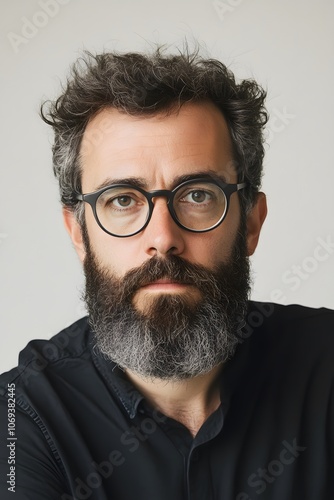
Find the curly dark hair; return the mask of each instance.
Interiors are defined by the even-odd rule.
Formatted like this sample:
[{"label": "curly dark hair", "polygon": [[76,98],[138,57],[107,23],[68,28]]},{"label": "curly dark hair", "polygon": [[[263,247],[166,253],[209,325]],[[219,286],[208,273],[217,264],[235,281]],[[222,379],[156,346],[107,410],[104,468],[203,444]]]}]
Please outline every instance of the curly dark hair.
[{"label": "curly dark hair", "polygon": [[101,110],[107,107],[113,107],[120,111],[133,115],[152,115],[160,113],[168,114],[180,108],[184,103],[191,102],[211,101],[220,109],[227,122],[234,150],[234,163],[238,176],[238,182],[247,182],[247,188],[241,192],[241,203],[244,210],[250,209],[260,188],[264,153],[263,140],[263,129],[268,119],[264,103],[266,92],[253,80],[243,80],[238,84],[233,74],[223,63],[213,59],[203,59],[197,50],[192,53],[187,49],[174,55],[165,54],[162,48],[158,47],[152,54],[128,53],[121,54],[108,52],[96,55],[87,52],[72,66],[70,75],[60,97],[55,101],[45,101],[41,107],[41,115],[44,121],[53,127],[55,135],[53,150],[53,169],[59,183],[62,204],[71,209],[77,208],[76,212],[80,219],[80,212],[75,194],[81,192],[81,178],[80,153],[83,135],[88,121]]}]

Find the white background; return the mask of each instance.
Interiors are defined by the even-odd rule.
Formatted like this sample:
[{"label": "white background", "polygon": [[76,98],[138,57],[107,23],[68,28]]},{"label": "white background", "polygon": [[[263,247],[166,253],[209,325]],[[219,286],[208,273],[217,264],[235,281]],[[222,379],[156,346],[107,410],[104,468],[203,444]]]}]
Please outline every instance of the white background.
[{"label": "white background", "polygon": [[[253,77],[269,90],[267,106],[272,116],[268,126],[268,141],[263,188],[268,197],[269,213],[256,255],[253,259],[255,299],[334,308],[334,248],[318,251],[319,239],[334,241],[333,94],[334,2],[326,0],[223,0],[215,3],[211,0],[131,0],[59,0],[51,15],[41,14],[43,2],[55,4],[56,0],[17,0],[1,3],[1,58],[2,66],[1,119],[0,244],[1,322],[0,372],[17,364],[18,353],[32,338],[49,338],[85,313],[80,299],[83,283],[81,268],[62,224],[57,185],[51,170],[51,153],[52,133],[37,115],[42,99],[56,97],[69,66],[85,48],[95,52],[104,49],[123,51],[146,51],[152,43],[165,43],[181,47],[184,39],[200,41],[210,55],[227,63],[239,78]],[[27,19],[40,27],[27,29]],[[298,277],[294,266],[300,266],[303,278]]]}]

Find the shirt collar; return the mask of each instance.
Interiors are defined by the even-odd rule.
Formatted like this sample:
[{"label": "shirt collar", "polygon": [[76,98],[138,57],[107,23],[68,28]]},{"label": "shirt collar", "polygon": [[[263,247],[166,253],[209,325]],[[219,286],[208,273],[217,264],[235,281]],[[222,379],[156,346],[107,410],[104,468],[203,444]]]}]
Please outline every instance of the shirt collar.
[{"label": "shirt collar", "polygon": [[135,417],[140,402],[144,399],[143,395],[139,392],[127,378],[123,370],[115,363],[104,356],[95,348],[93,348],[92,353],[93,361],[98,370],[106,381],[111,387],[115,393],[131,419]]},{"label": "shirt collar", "polygon": [[[144,400],[143,396],[126,377],[124,371],[117,366],[113,361],[107,359],[102,355],[96,352],[96,348],[93,351],[93,361],[98,370],[116,395],[131,419],[136,416],[139,404]],[[241,345],[239,345],[235,354],[225,365],[220,375],[221,379],[221,403],[224,416],[228,411],[233,393],[238,383],[238,380],[246,361],[248,349],[247,347],[248,341]]]}]

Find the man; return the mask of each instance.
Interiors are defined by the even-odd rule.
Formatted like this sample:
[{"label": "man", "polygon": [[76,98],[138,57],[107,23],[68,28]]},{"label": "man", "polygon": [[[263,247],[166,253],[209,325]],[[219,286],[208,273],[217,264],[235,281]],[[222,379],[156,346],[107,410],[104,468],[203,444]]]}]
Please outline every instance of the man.
[{"label": "man", "polygon": [[255,251],[266,214],[266,197],[260,190],[263,153],[262,131],[267,119],[264,107],[265,92],[253,81],[236,82],[231,72],[220,62],[185,53],[168,57],[158,50],[152,55],[106,53],[96,56],[89,54],[76,65],[60,99],[43,107],[42,116],[54,128],[53,169],[59,181],[65,225],[84,268],[86,279],[85,299],[89,314],[48,341],[32,341],[21,353],[19,366],[1,377],[2,411],[10,423],[4,428],[1,455],[1,498],[34,499],[68,499],[250,500],[254,498],[288,500],[323,500],[333,498],[334,486],[330,468],[333,464],[333,341],[334,313],[329,310],[249,302],[250,282],[249,257]]}]

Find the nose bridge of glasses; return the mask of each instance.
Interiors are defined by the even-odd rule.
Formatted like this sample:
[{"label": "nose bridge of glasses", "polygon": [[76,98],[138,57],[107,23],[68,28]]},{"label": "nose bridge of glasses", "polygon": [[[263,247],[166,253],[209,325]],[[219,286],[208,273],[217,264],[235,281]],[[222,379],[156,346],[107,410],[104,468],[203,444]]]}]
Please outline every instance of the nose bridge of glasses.
[{"label": "nose bridge of glasses", "polygon": [[167,204],[168,204],[170,200],[172,195],[172,191],[170,190],[154,190],[147,193],[147,194],[151,202],[154,198],[163,197],[167,199]]},{"label": "nose bridge of glasses", "polygon": [[161,208],[164,207],[168,209],[169,215],[170,216],[171,216],[173,220],[175,220],[174,211],[172,206],[173,192],[174,191],[163,189],[159,189],[161,190],[153,190],[147,193],[147,196],[149,200],[151,208],[150,210],[151,216],[156,205],[156,199],[161,198],[165,198],[166,201],[161,203],[163,204],[159,206],[159,202],[158,205],[158,209],[160,213]]}]

